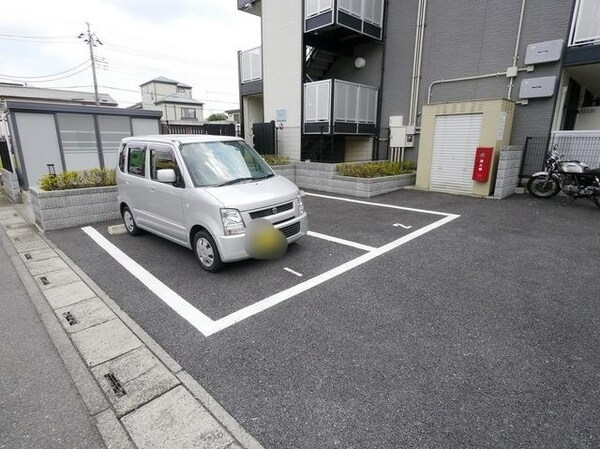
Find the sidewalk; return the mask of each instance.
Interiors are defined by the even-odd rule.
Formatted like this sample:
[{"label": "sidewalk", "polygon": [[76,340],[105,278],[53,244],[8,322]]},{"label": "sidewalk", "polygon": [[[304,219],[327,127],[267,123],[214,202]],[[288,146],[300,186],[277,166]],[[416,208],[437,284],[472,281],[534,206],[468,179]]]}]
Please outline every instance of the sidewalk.
[{"label": "sidewalk", "polygon": [[[91,422],[84,404],[69,374],[36,311],[4,247],[0,245],[0,358],[2,362],[0,366],[0,448],[19,449],[48,448],[99,449],[105,447],[95,425]],[[1,203],[0,208],[7,207]]]},{"label": "sidewalk", "polygon": [[58,447],[62,448],[159,449],[195,448],[209,449],[262,448],[195,380],[132,320],[79,268],[31,225],[27,205],[12,205],[0,194],[0,308],[0,343],[2,365],[0,369],[0,449]]}]

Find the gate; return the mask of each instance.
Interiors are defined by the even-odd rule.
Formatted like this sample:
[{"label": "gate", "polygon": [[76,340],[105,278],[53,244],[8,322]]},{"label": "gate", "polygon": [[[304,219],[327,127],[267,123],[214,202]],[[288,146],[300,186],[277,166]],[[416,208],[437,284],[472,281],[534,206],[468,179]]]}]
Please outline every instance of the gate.
[{"label": "gate", "polygon": [[277,154],[276,137],[276,131],[275,122],[272,121],[267,123],[253,123],[252,127],[253,137],[253,146],[259,154]]}]

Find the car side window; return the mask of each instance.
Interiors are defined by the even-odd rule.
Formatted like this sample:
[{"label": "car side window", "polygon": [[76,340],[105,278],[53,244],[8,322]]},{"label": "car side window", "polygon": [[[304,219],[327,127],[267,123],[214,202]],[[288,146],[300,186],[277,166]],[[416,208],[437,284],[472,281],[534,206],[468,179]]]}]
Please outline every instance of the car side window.
[{"label": "car side window", "polygon": [[179,174],[178,166],[172,151],[165,149],[150,149],[150,157],[151,167],[150,169],[151,179],[157,180],[157,171],[161,169],[173,169],[178,176]]},{"label": "car side window", "polygon": [[144,148],[133,148],[129,147],[128,164],[128,172],[135,175],[145,177],[145,172],[146,152]]},{"label": "car side window", "polygon": [[125,171],[125,158],[126,153],[125,148],[126,148],[126,144],[122,144],[119,151],[119,159],[118,166],[120,171],[123,172]]}]

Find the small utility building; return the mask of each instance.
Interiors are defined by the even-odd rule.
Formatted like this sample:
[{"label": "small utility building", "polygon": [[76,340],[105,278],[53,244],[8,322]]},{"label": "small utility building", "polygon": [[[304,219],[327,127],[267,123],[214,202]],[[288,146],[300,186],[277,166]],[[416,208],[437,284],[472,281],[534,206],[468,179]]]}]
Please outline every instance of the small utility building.
[{"label": "small utility building", "polygon": [[40,177],[49,171],[48,165],[52,164],[56,172],[85,169],[99,167],[114,168],[117,164],[117,155],[119,144],[122,138],[138,135],[159,134],[161,111],[155,111],[49,103],[12,101],[6,101],[4,112],[10,133],[11,150],[20,184],[25,188],[37,184]]}]

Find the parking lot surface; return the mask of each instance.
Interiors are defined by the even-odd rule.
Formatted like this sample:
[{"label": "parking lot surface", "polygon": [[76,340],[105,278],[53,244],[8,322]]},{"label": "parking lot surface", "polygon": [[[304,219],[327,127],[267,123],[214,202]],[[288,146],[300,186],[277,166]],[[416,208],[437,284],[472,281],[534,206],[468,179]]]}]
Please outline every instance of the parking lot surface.
[{"label": "parking lot surface", "polygon": [[600,211],[584,200],[562,208],[560,197],[546,202],[519,195],[500,201],[401,190],[365,202],[314,194],[305,198],[311,234],[290,247],[284,258],[272,261],[244,261],[227,265],[223,273],[203,273],[189,250],[147,233],[139,237],[107,234],[107,222],[93,227],[97,234],[207,319],[208,331],[172,307],[159,292],[128,271],[122,257],[115,258],[80,228],[47,233],[50,239],[76,263],[239,421],[253,435],[268,448],[356,447],[593,447],[600,444],[597,428],[600,423],[600,306],[597,300],[600,266]]}]

